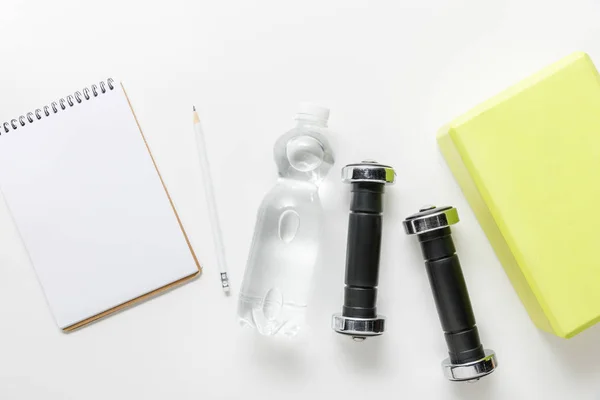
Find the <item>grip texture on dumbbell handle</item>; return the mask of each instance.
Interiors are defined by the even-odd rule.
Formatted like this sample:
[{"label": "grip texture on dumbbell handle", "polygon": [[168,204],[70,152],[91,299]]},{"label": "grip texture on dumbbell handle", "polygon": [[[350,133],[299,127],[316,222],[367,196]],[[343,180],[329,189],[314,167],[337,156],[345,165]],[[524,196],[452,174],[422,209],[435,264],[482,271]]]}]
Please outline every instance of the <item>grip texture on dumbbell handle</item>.
[{"label": "grip texture on dumbbell handle", "polygon": [[362,182],[352,183],[352,196],[349,219],[347,243],[346,266],[343,315],[358,318],[373,318],[377,316],[376,304],[382,229],[382,221],[384,185],[380,183]]},{"label": "grip texture on dumbbell handle", "polygon": [[445,336],[451,361],[455,363],[462,363],[479,360],[485,356],[480,340],[472,307],[464,278],[458,257],[455,253],[455,249],[450,228],[445,228],[424,233],[419,235],[419,240],[424,258],[428,276],[439,317]]}]

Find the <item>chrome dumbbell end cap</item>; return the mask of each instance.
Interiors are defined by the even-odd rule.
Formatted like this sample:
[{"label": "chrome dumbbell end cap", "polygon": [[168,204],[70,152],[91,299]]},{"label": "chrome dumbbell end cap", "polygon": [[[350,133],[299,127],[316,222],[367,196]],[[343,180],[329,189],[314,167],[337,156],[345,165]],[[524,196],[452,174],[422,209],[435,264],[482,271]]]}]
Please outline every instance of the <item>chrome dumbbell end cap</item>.
[{"label": "chrome dumbbell end cap", "polygon": [[342,170],[342,181],[345,183],[368,182],[387,184],[394,184],[396,175],[394,170],[391,166],[380,164],[373,160],[366,160],[359,163],[346,165]]},{"label": "chrome dumbbell end cap", "polygon": [[497,358],[495,352],[492,350],[484,349],[485,357],[479,360],[462,364],[453,364],[448,357],[442,363],[443,372],[446,378],[451,381],[474,382],[492,373],[497,368],[498,364]]},{"label": "chrome dumbbell end cap", "polygon": [[350,336],[356,341],[362,341],[369,337],[382,335],[385,329],[385,317],[379,315],[375,318],[362,318],[346,317],[339,313],[332,315],[332,329],[338,333]]},{"label": "chrome dumbbell end cap", "polygon": [[444,207],[426,206],[419,210],[419,212],[408,217],[403,222],[403,224],[406,234],[411,235],[420,234],[440,229],[456,224],[459,220],[458,214],[456,208],[449,206]]}]

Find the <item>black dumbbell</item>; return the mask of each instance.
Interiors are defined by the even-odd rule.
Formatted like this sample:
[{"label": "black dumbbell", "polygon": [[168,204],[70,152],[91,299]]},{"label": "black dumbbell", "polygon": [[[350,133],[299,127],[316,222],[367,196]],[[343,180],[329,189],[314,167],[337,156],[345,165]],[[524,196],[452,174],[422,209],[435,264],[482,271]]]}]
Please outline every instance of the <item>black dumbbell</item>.
[{"label": "black dumbbell", "polygon": [[498,365],[494,351],[484,349],[481,343],[464,277],[451,235],[450,226],[459,221],[457,210],[452,207],[438,208],[432,206],[424,208],[404,220],[404,227],[407,234],[418,236],[437,310],[444,333],[450,356],[442,362],[444,374],[451,381],[475,381],[493,372]]},{"label": "black dumbbell", "polygon": [[347,242],[344,302],[342,313],[334,314],[332,320],[332,328],[338,333],[348,335],[357,341],[363,341],[366,337],[381,335],[385,328],[385,317],[378,315],[376,305],[382,230],[383,196],[385,184],[394,184],[395,178],[395,173],[392,167],[371,161],[364,161],[360,163],[348,165],[342,169],[342,181],[352,185],[352,196],[350,208]]}]

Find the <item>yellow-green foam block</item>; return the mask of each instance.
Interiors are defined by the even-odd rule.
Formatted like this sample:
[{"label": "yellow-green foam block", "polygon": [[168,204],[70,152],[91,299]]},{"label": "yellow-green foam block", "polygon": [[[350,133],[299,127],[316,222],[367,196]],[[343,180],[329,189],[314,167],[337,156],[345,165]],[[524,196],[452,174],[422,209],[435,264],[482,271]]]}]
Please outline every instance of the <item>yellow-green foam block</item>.
[{"label": "yellow-green foam block", "polygon": [[441,129],[438,136],[439,147],[533,322],[541,329],[568,339],[600,320],[600,208],[596,203],[600,201],[600,76],[586,53],[575,53],[550,66],[473,109]]}]

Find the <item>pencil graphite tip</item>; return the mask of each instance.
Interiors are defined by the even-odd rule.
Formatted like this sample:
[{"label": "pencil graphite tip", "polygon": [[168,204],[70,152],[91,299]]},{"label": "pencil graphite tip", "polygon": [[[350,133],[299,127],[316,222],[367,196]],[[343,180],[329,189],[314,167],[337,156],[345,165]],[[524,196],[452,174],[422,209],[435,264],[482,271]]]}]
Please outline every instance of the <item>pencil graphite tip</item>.
[{"label": "pencil graphite tip", "polygon": [[193,107],[193,111],[196,111],[196,108],[194,104]]}]

